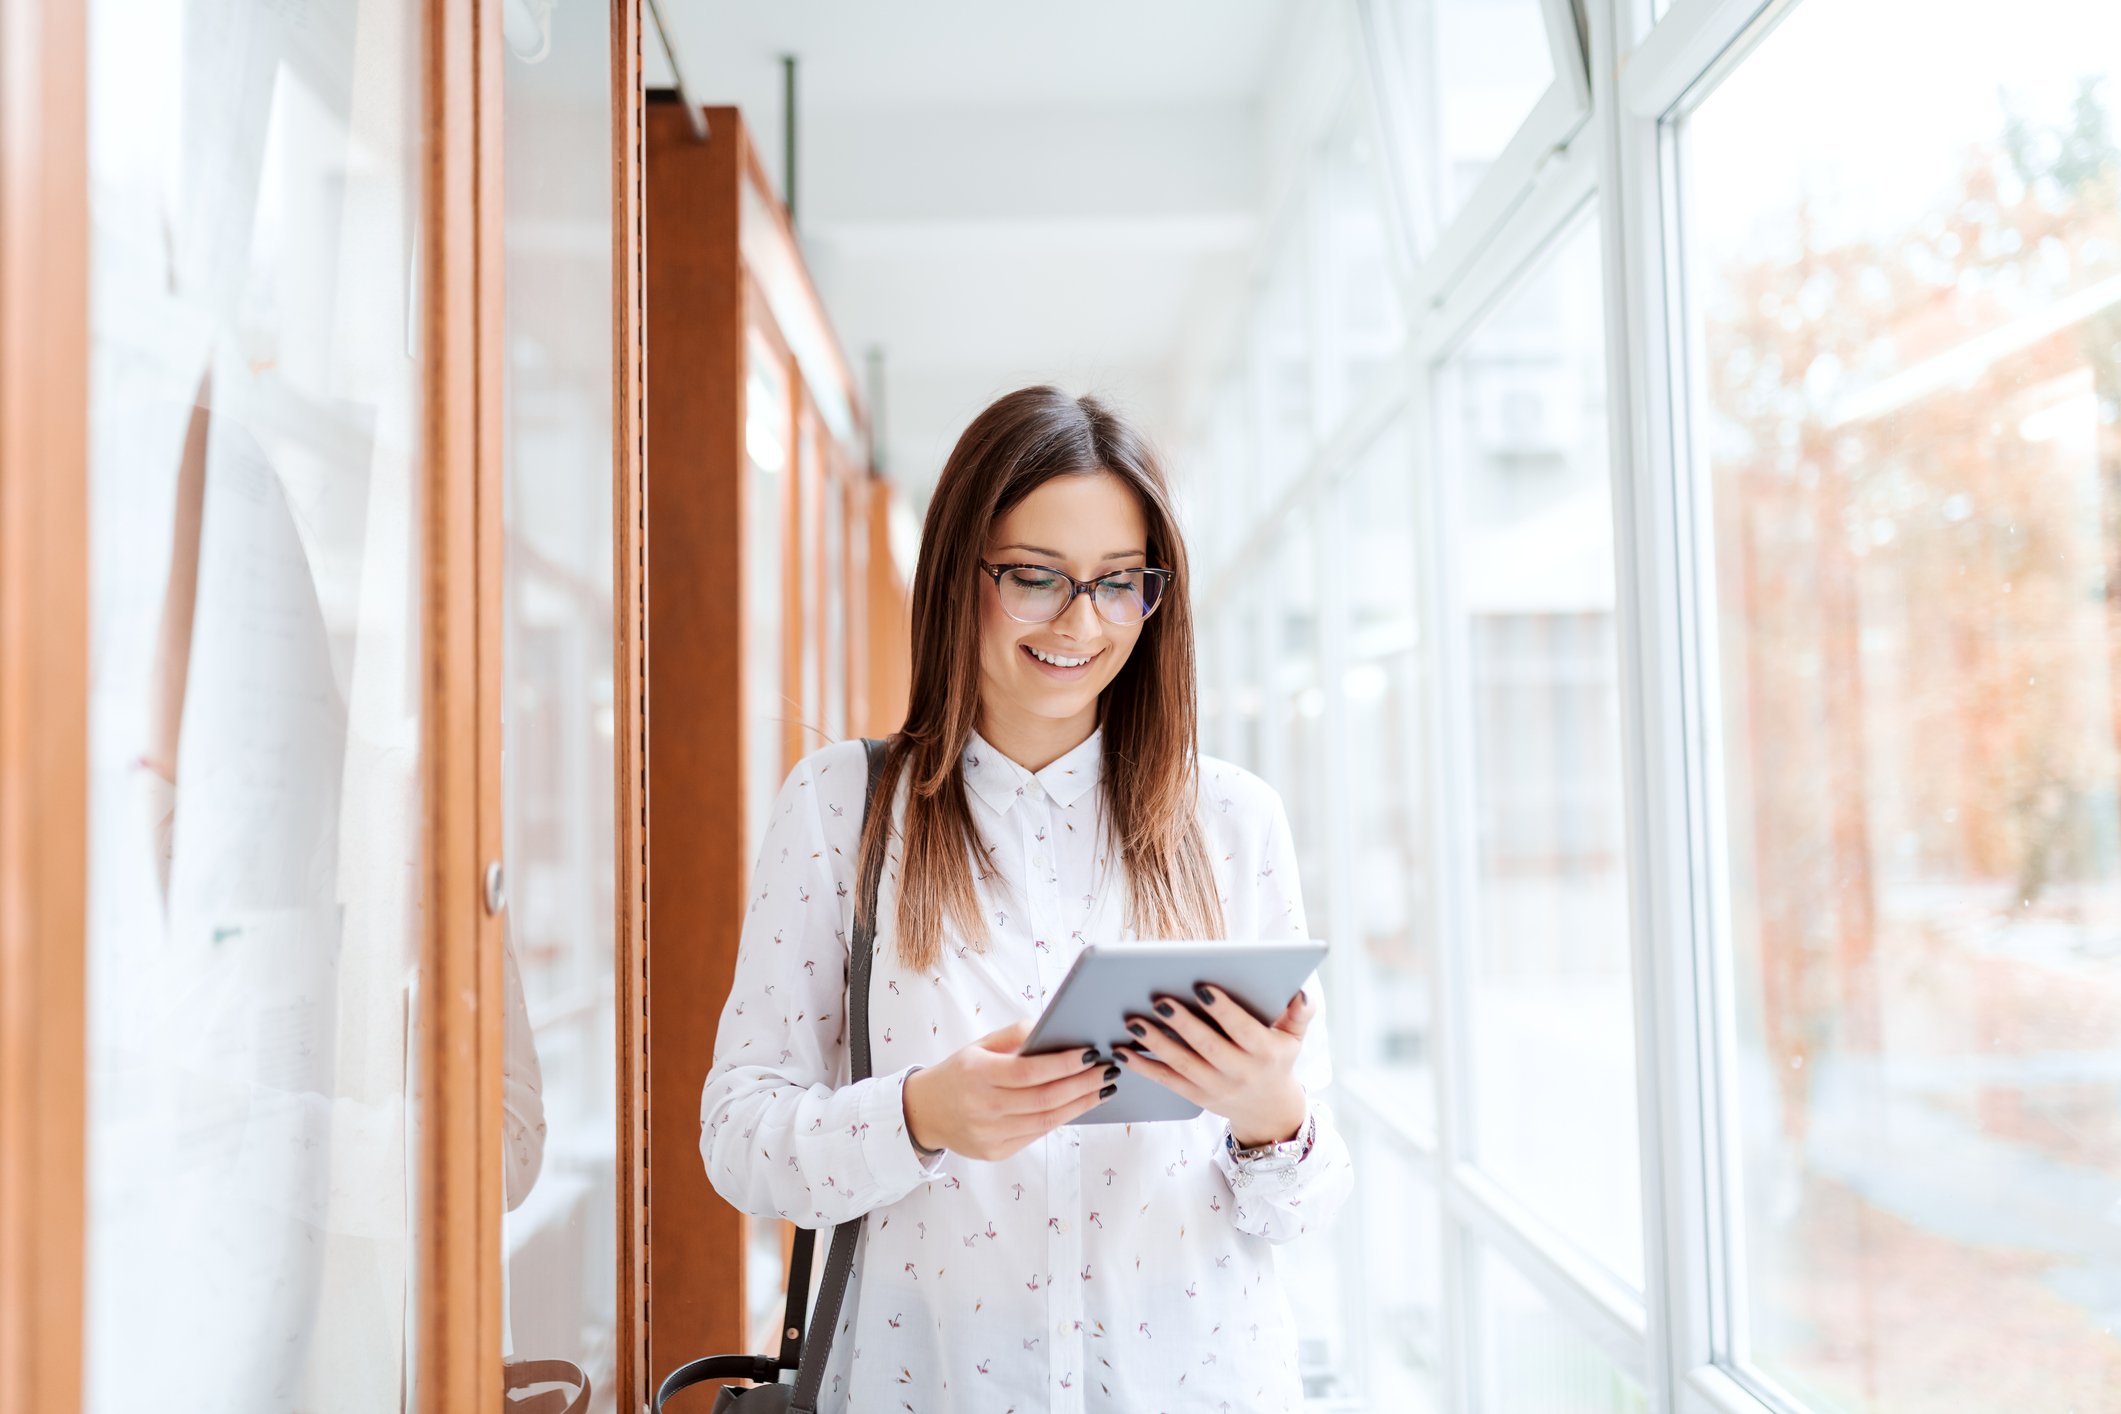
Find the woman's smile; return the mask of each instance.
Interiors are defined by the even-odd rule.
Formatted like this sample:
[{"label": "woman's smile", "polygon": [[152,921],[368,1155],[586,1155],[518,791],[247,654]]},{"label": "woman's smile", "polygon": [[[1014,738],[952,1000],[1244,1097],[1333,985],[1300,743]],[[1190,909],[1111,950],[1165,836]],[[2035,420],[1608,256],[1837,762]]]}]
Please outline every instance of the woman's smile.
[{"label": "woman's smile", "polygon": [[1032,645],[1020,645],[1024,654],[1038,672],[1055,679],[1065,681],[1077,680],[1087,675],[1095,661],[1106,650],[1100,649],[1091,654],[1072,654],[1038,648]]}]

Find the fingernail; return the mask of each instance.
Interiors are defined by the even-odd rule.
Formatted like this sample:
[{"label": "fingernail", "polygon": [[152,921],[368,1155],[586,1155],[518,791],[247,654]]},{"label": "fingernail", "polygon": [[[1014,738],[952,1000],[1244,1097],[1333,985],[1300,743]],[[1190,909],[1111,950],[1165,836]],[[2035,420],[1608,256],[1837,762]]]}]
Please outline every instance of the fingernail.
[{"label": "fingernail", "polygon": [[1096,1048],[1087,1048],[1081,1058],[1083,1065],[1088,1066],[1092,1064],[1098,1059],[1099,1053]]},{"label": "fingernail", "polygon": [[1126,1050],[1115,1050],[1115,1060],[1122,1064],[1130,1062],[1131,1058],[1131,1053]]},{"label": "fingernail", "polygon": [[1137,1037],[1146,1037],[1147,1032],[1145,1026],[1138,1022],[1131,1021],[1127,1023],[1127,1028],[1131,1034]]},{"label": "fingernail", "polygon": [[1306,989],[1300,989],[1296,996],[1296,1000],[1299,1005],[1306,1004],[1308,999]]},{"label": "fingernail", "polygon": [[1108,1082],[1115,1080],[1120,1073],[1118,1066],[1115,1064],[1106,1066],[1103,1075],[1103,1079]]},{"label": "fingernail", "polygon": [[1174,1009],[1170,1003],[1160,1001],[1155,1004],[1154,1010],[1161,1016],[1168,1017],[1174,1016]]},{"label": "fingernail", "polygon": [[1196,984],[1194,988],[1195,994],[1203,1004],[1213,1005],[1215,998],[1210,988],[1205,984]]},{"label": "fingernail", "polygon": [[1108,1099],[1116,1092],[1117,1086],[1113,1084],[1108,1084],[1103,1086],[1099,1093],[1099,1100]]}]

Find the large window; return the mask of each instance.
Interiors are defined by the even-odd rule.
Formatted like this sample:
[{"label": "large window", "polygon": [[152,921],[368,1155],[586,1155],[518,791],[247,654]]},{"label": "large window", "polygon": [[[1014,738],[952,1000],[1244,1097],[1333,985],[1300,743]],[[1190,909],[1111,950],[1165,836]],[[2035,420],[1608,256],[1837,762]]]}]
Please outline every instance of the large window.
[{"label": "large window", "polygon": [[[1343,1376],[1313,1393],[1378,1409],[1907,1411],[2104,1408],[2121,1399],[2115,1176],[2121,1164],[2121,184],[2121,10],[2089,0],[2043,0],[1952,15],[1906,0],[1554,5],[1537,0],[1365,0],[1353,30],[1380,124],[1373,154],[1360,100],[1336,87],[1275,109],[1310,122],[1261,222],[1261,285],[1236,356],[1202,373],[1204,388],[1242,374],[1251,412],[1198,432],[1219,465],[1253,457],[1266,495],[1217,505],[1211,569],[1268,596],[1203,609],[1227,746],[1290,799],[1315,923],[1333,941],[1336,1102],[1358,1155],[1357,1236],[1340,1235]],[[1299,623],[1233,552],[1250,542],[1311,544],[1319,604]]]},{"label": "large window", "polygon": [[1581,219],[1441,366],[1436,402],[1440,470],[1455,508],[1451,619],[1470,734],[1469,793],[1474,879],[1465,910],[1471,950],[1468,1020],[1475,1160],[1614,1272],[1639,1284],[1642,1268],[1630,963],[1621,777],[1610,489],[1606,450],[1602,285],[1596,225]]},{"label": "large window", "polygon": [[187,1398],[227,1411],[398,1409],[408,1378],[413,1310],[414,1002],[422,918],[422,390],[417,237],[422,227],[419,6],[389,0],[322,7],[174,6],[147,0],[90,3],[90,713],[85,1409],[160,1409]]},{"label": "large window", "polygon": [[615,1388],[617,1096],[613,940],[615,851],[612,411],[611,102],[608,16],[591,7],[561,7],[537,24],[513,31],[504,61],[506,330],[503,640],[503,829],[509,895],[503,964],[510,1004],[504,1023],[506,1353],[516,1361],[563,1359],[580,1366],[598,1393]]},{"label": "large window", "polygon": [[2106,1408],[2120,1395],[2114,1174],[2121,1169],[2121,952],[2116,573],[2121,555],[2121,158],[2121,10],[2065,0],[1971,9],[1940,25],[1934,9],[1901,0],[1841,0],[1798,7],[1679,125],[1698,466],[1712,505],[1729,961],[1736,1001],[1738,1357],[1808,1409]]}]

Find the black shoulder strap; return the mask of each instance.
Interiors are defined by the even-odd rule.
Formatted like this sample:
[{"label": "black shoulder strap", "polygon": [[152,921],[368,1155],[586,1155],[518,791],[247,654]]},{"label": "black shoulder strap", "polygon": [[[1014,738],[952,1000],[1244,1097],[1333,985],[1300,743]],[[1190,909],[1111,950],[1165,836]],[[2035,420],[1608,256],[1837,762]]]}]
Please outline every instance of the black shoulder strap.
[{"label": "black shoulder strap", "polygon": [[[801,1248],[802,1287],[790,1286],[787,1310],[792,1313],[783,1337],[793,1334],[802,1351],[792,1407],[796,1414],[814,1414],[838,1318],[864,1221],[857,1217],[835,1226],[808,1343],[802,1341],[798,1319],[807,1291],[812,1231],[800,1230],[795,1241]],[[861,851],[862,870],[856,895],[856,922],[850,946],[846,1018],[852,1082],[871,1078],[869,1001],[878,889],[885,850]],[[875,799],[885,752],[884,741],[863,739],[868,761],[868,781],[864,806],[864,832]],[[783,1362],[794,1363],[784,1338]],[[791,1262],[791,1280],[798,1264]]]},{"label": "black shoulder strap", "polygon": [[[814,1414],[823,1374],[863,1222],[856,1218],[835,1227],[812,1329],[818,1334],[806,1347],[804,1339],[815,1231],[798,1227],[791,1248],[784,1322],[779,1356],[725,1356],[693,1360],[670,1373],[656,1392],[653,1408],[659,1413],[675,1394],[709,1380],[745,1379],[766,1385],[791,1368],[799,1369],[792,1409],[799,1414]],[[851,1080],[870,1077],[869,992],[878,886],[884,850],[879,849],[873,862],[865,852],[856,900],[855,930],[850,946],[846,1004]],[[864,738],[868,775],[863,814],[864,826],[878,789],[886,743]]]}]

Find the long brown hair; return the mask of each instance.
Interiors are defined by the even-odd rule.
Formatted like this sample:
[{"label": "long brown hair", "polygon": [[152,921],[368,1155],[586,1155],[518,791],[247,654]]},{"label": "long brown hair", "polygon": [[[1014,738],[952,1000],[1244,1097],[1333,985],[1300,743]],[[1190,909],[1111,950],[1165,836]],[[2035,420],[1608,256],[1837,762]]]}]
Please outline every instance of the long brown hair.
[{"label": "long brown hair", "polygon": [[940,954],[946,914],[972,947],[984,949],[988,937],[974,885],[973,860],[988,878],[985,853],[969,807],[961,763],[979,714],[981,628],[978,562],[995,523],[1045,482],[1064,475],[1114,474],[1132,489],[1145,513],[1148,561],[1175,573],[1122,670],[1100,696],[1102,799],[1127,889],[1129,919],[1141,937],[1220,937],[1224,919],[1198,819],[1196,677],[1187,559],[1162,466],[1146,440],[1099,400],[1040,385],[1004,395],[976,417],[956,443],[930,499],[913,587],[910,704],[905,727],[889,740],[876,798],[861,839],[865,865],[886,847],[896,786],[903,773],[910,778],[896,914],[899,959],[910,971],[930,970]]}]

